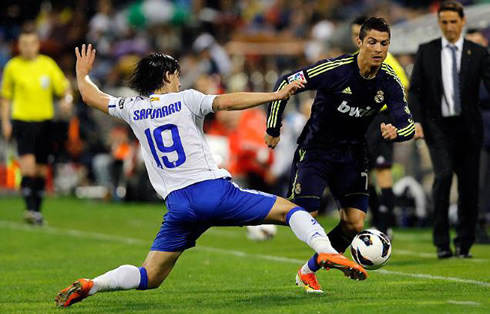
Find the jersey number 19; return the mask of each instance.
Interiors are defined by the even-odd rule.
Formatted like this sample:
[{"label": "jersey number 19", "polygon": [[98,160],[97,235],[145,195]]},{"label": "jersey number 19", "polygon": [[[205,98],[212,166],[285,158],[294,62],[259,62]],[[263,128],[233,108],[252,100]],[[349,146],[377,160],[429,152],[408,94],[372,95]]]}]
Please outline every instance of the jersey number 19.
[{"label": "jersey number 19", "polygon": [[[163,168],[161,161],[162,161],[166,168],[175,168],[181,165],[186,161],[186,157],[181,141],[180,135],[177,126],[173,124],[166,124],[154,129],[152,133],[149,127],[147,130],[146,128],[145,133],[150,149],[158,167]],[[167,130],[171,132],[172,140],[172,144],[167,146],[165,144],[162,136],[163,132]],[[178,157],[177,160],[172,161],[165,155],[161,157],[158,156],[157,152],[156,148],[157,148],[162,153],[169,153],[176,152]],[[155,142],[157,144],[155,149]]]}]

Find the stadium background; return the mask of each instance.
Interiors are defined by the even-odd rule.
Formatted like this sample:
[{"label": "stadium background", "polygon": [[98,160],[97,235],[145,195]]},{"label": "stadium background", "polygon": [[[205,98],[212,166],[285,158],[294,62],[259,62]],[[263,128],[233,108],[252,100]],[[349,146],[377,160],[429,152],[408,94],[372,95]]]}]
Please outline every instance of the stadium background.
[{"label": "stadium background", "polygon": [[[97,48],[98,58],[91,77],[109,94],[126,97],[135,93],[124,85],[132,68],[140,57],[151,51],[162,51],[178,58],[181,64],[183,89],[194,88],[205,93],[218,93],[240,91],[270,91],[279,75],[292,69],[311,64],[320,59],[356,51],[350,39],[350,23],[357,15],[373,15],[385,17],[393,26],[392,50],[409,76],[413,65],[414,47],[438,35],[434,14],[440,1],[338,1],[334,0],[312,1],[257,0],[229,1],[152,0],[136,1],[24,1],[2,1],[0,13],[0,69],[17,53],[16,38],[23,27],[36,28],[42,41],[41,52],[55,58],[75,88],[75,105],[71,117],[57,117],[57,124],[60,131],[53,149],[52,169],[47,189],[51,195],[74,195],[79,198],[94,198],[109,201],[158,201],[148,182],[135,140],[127,126],[90,109],[80,101],[74,76],[74,47],[83,43],[91,43]],[[295,141],[308,113],[308,107],[313,95],[305,93],[291,101],[286,114],[281,146],[274,151],[268,150],[262,140],[265,128],[263,109],[240,112],[225,112],[209,117],[206,124],[206,131],[220,161],[242,185],[284,195]],[[395,190],[399,194],[397,210],[399,225],[427,225],[430,211],[431,167],[424,142],[410,142],[396,145],[394,175],[399,184]],[[13,147],[1,139],[0,144],[0,190],[2,194],[13,194],[20,181]],[[488,1],[463,1],[469,12],[480,12],[478,16],[467,19],[475,27],[479,27],[489,37]],[[327,199],[326,208],[330,210],[334,203]],[[454,184],[453,204],[456,200],[456,188]],[[423,25],[424,16],[431,26]],[[455,204],[451,212],[455,215]]]}]

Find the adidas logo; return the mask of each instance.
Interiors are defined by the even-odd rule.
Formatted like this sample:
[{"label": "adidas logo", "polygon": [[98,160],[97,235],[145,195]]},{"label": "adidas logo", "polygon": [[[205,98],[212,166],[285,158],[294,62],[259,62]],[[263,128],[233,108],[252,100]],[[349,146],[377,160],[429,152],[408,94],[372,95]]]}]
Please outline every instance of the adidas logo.
[{"label": "adidas logo", "polygon": [[342,92],[344,94],[352,94],[351,88],[350,87],[346,87]]}]

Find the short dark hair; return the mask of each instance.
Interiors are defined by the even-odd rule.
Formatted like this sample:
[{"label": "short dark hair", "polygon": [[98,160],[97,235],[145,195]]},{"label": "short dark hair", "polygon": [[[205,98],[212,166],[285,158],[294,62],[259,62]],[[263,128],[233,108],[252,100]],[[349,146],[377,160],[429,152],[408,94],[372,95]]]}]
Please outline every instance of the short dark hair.
[{"label": "short dark hair", "polygon": [[165,85],[165,76],[167,72],[171,74],[176,72],[180,72],[180,66],[177,60],[170,56],[162,53],[151,53],[139,61],[129,80],[129,86],[135,90],[141,95],[148,96]]},{"label": "short dark hair", "polygon": [[367,16],[363,15],[356,17],[351,23],[351,25],[359,25],[361,26],[368,18]]},{"label": "short dark hair", "polygon": [[391,38],[391,34],[390,27],[386,20],[382,18],[374,17],[370,17],[362,24],[359,35],[359,39],[362,41],[365,37],[368,31],[373,30],[375,30],[388,33],[389,37],[390,38]]},{"label": "short dark hair", "polygon": [[39,36],[37,32],[36,31],[35,27],[34,27],[29,24],[28,24],[23,27],[22,28],[19,34],[19,38],[22,35],[32,35]]},{"label": "short dark hair", "polygon": [[438,13],[438,17],[442,11],[452,11],[457,12],[460,17],[463,18],[464,18],[464,9],[462,4],[456,1],[444,1],[440,6],[437,13]]}]

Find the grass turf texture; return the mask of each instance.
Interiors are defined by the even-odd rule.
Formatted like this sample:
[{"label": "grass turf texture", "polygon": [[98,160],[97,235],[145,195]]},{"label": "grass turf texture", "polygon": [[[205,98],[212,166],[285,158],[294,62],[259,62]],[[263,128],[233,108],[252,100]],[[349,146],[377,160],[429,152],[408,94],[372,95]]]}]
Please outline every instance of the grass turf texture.
[{"label": "grass turf texture", "polygon": [[[302,262],[310,257],[311,251],[305,244],[297,240],[288,227],[279,227],[278,235],[272,241],[257,243],[246,240],[246,228],[214,228],[205,233],[198,241],[197,247],[185,252],[168,278],[159,289],[146,291],[128,291],[96,294],[66,310],[72,313],[149,312],[200,313],[376,313],[380,312],[397,313],[417,312],[422,313],[490,313],[490,246],[475,245],[472,251],[475,256],[474,260],[458,259],[437,261],[431,241],[431,229],[396,229],[391,260],[380,270],[369,272],[370,277],[361,283],[349,280],[338,271],[321,271],[318,277],[326,294],[320,295],[307,295],[294,284],[295,273]],[[24,225],[21,219],[23,203],[20,198],[1,197],[0,206],[0,312],[61,313],[54,305],[54,298],[58,291],[80,277],[92,278],[122,264],[141,265],[160,226],[161,218],[165,211],[163,204],[110,204],[61,198],[47,198],[44,213],[49,225],[41,228]],[[320,222],[329,230],[338,222],[335,218],[320,218]]]}]

